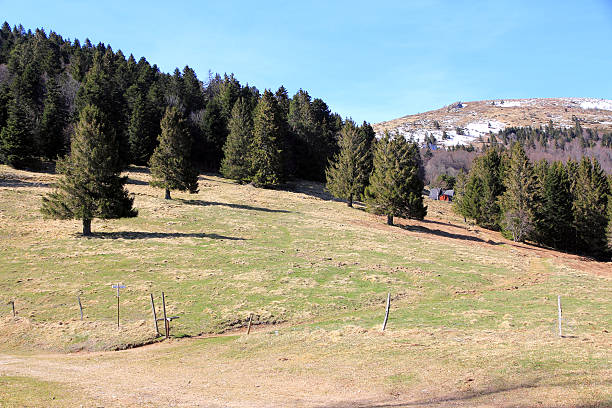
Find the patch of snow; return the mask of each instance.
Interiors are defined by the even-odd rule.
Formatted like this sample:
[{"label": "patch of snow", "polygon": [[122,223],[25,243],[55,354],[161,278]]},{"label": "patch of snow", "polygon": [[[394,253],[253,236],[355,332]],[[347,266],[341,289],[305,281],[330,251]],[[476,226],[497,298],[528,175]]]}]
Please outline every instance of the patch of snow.
[{"label": "patch of snow", "polygon": [[596,109],[612,111],[612,100],[605,99],[589,98],[559,98],[568,105],[568,107],[577,106],[581,108],[586,110],[591,109]]},{"label": "patch of snow", "polygon": [[499,101],[494,101],[494,103],[492,103],[496,106],[503,107],[518,107],[522,106],[521,101],[512,101],[503,100]]},{"label": "patch of snow", "polygon": [[468,135],[477,137],[483,135],[487,134],[491,132],[496,133],[505,128],[505,124],[498,121],[493,120],[489,121],[474,122],[470,123],[465,127],[465,131]]},{"label": "patch of snow", "polygon": [[584,109],[595,109],[608,110],[612,111],[612,100],[607,100],[602,99],[598,100],[586,100],[579,103],[580,107]]}]

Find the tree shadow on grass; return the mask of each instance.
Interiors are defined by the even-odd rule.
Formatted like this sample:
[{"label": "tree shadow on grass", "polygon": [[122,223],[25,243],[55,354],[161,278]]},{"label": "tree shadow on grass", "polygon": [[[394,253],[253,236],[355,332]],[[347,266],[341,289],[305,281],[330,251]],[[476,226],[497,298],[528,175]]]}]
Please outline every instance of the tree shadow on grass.
[{"label": "tree shadow on grass", "polygon": [[127,180],[127,184],[138,185],[149,185],[149,183],[145,181],[134,179],[130,177],[128,177]]},{"label": "tree shadow on grass", "polygon": [[91,237],[93,238],[106,239],[118,239],[135,240],[142,239],[165,238],[205,238],[221,240],[225,240],[238,241],[245,240],[244,238],[227,236],[211,233],[210,234],[204,233],[183,233],[173,232],[169,233],[157,232],[129,231],[121,231],[117,232],[94,232]]},{"label": "tree shadow on grass", "polygon": [[481,238],[469,235],[459,234],[441,230],[437,229],[433,229],[421,226],[411,225],[397,225],[404,229],[408,231],[419,232],[430,234],[446,238],[456,239],[466,241],[470,241],[484,243],[492,245],[501,245],[501,243],[490,240],[485,240]]},{"label": "tree shadow on grass", "polygon": [[285,184],[283,189],[290,192],[300,193],[321,199],[327,201],[342,201],[344,200],[339,200],[333,197],[333,195],[326,190],[324,184],[320,182],[304,180],[294,180]]},{"label": "tree shadow on grass", "polygon": [[16,188],[25,187],[50,187],[51,185],[50,183],[32,182],[19,179],[0,179],[0,187]]},{"label": "tree shadow on grass", "polygon": [[224,203],[211,201],[184,199],[180,199],[176,200],[185,204],[203,206],[221,206],[228,207],[234,209],[239,209],[257,211],[273,213],[291,213],[291,211],[286,210],[272,209],[261,207],[257,207],[248,205],[228,203]]},{"label": "tree shadow on grass", "polygon": [[[538,388],[545,385],[540,385],[538,380],[533,381],[497,387],[485,386],[479,389],[474,389],[468,392],[451,394],[446,396],[402,402],[368,402],[348,401],[335,404],[326,404],[325,408],[389,408],[412,407],[434,407],[457,406],[469,407],[475,405],[481,405],[472,401],[477,398],[500,395],[504,393]],[[573,405],[577,408],[594,408],[604,406],[598,403],[582,404]],[[553,384],[551,386],[562,387],[576,385],[576,382],[566,381]],[[551,408],[559,405],[537,404],[541,407]],[[534,405],[523,405],[515,404],[514,407],[521,408],[531,407]],[[602,381],[598,384],[605,385],[611,384],[610,381]]]}]

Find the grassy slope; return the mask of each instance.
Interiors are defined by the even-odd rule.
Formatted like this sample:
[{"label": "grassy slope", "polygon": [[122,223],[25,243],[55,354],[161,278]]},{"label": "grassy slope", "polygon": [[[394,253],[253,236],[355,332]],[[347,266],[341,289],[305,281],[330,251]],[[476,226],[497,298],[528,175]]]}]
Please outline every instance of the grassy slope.
[{"label": "grassy slope", "polygon": [[[0,176],[0,305],[15,299],[19,318],[9,317],[9,306],[2,306],[0,325],[4,353],[22,353],[43,348],[53,350],[102,350],[153,339],[149,294],[166,291],[169,314],[182,317],[173,323],[173,335],[197,335],[243,326],[252,312],[256,323],[280,323],[277,336],[263,333],[216,343],[199,340],[180,342],[165,350],[170,355],[192,356],[182,362],[197,373],[203,360],[235,365],[249,377],[249,361],[264,363],[271,388],[275,379],[291,377],[297,385],[291,396],[308,395],[312,376],[330,383],[326,395],[320,383],[315,389],[328,400],[358,400],[348,389],[364,390],[369,398],[447,399],[487,403],[541,399],[545,406],[612,403],[610,376],[612,316],[610,265],[581,261],[573,257],[512,245],[495,235],[468,229],[448,211],[444,203],[430,203],[428,222],[414,223],[405,229],[385,226],[375,217],[337,202],[321,200],[310,194],[261,190],[209,176],[202,177],[198,196],[176,193],[173,201],[162,200],[162,192],[145,185],[148,175],[139,168],[130,173],[130,191],[135,193],[140,216],[134,219],[93,222],[97,238],[81,239],[78,222],[42,220],[37,209],[54,176],[20,172],[1,167]],[[556,339],[556,294],[563,295],[567,334],[576,337]],[[114,281],[128,285],[122,296],[122,330],[115,329]],[[392,292],[393,304],[388,333],[378,334],[387,291]],[[78,320],[77,293],[82,297],[86,321]],[[139,364],[159,358],[154,354],[139,355]],[[22,387],[18,377],[11,377],[7,387]],[[283,393],[268,392],[270,402]],[[299,185],[315,192],[318,186]]]}]

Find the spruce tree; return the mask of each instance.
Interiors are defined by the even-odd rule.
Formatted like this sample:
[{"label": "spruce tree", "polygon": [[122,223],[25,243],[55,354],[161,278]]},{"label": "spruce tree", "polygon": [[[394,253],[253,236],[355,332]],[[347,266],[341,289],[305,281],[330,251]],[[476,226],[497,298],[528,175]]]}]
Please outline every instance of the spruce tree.
[{"label": "spruce tree", "polygon": [[374,213],[387,216],[387,224],[393,225],[393,216],[400,216],[419,219],[425,218],[427,208],[423,206],[422,195],[423,182],[419,175],[419,160],[414,153],[418,154],[418,147],[413,143],[407,142],[403,136],[398,135],[390,136],[387,132],[376,144],[373,161],[374,168],[365,192],[366,202],[370,211]]},{"label": "spruce tree", "polygon": [[283,179],[283,173],[282,152],[281,148],[283,141],[278,139],[282,136],[282,120],[281,113],[274,95],[268,90],[266,90],[254,111],[254,121],[253,140],[248,156],[251,168],[250,170],[252,183],[258,187],[273,187],[279,185]]},{"label": "spruce tree", "polygon": [[52,160],[56,159],[58,155],[63,155],[65,150],[64,141],[64,128],[68,122],[68,113],[65,107],[64,101],[60,92],[59,87],[54,79],[50,79],[47,84],[47,93],[44,104],[44,109],[38,138],[39,150],[45,158]]},{"label": "spruce tree", "polygon": [[464,223],[466,220],[466,215],[468,211],[464,208],[465,204],[465,193],[467,181],[467,175],[462,168],[455,178],[454,190],[455,194],[453,200],[453,210],[464,217]]},{"label": "spruce tree", "polygon": [[569,177],[565,166],[560,162],[555,162],[550,165],[543,159],[535,168],[537,183],[534,211],[534,239],[538,242],[545,245],[560,249],[568,250],[574,247],[575,236],[572,225],[572,196]]},{"label": "spruce tree", "polygon": [[0,159],[6,164],[15,168],[24,168],[33,163],[35,154],[34,149],[34,139],[33,135],[34,127],[29,110],[25,104],[20,98],[12,98],[11,102],[8,109],[8,116],[6,124],[0,133]]},{"label": "spruce tree", "polygon": [[151,185],[165,189],[165,199],[171,199],[170,190],[188,191],[192,193],[197,193],[198,174],[191,161],[191,141],[185,129],[186,124],[182,114],[176,107],[168,107],[161,122],[161,133],[158,139],[159,143],[150,160],[150,166],[152,178]]},{"label": "spruce tree", "polygon": [[505,158],[501,151],[495,147],[489,147],[482,156],[476,158],[468,175],[461,201],[461,205],[457,208],[464,217],[474,219],[478,225],[488,229],[499,230],[501,213],[499,205],[499,198],[504,191],[503,178],[505,171]]},{"label": "spruce tree", "polygon": [[506,235],[511,237],[515,242],[524,242],[533,229],[534,217],[533,211],[534,203],[534,195],[536,186],[533,169],[529,160],[523,148],[519,142],[515,142],[512,147],[509,160],[509,168],[505,175],[503,182],[505,190],[500,199],[502,232]]},{"label": "spruce tree", "polygon": [[368,158],[367,142],[362,132],[360,132],[353,121],[347,120],[343,128],[340,133],[339,144],[339,152],[330,163],[326,171],[327,189],[336,197],[346,200],[349,207],[353,207],[353,200],[359,198],[363,192],[369,175],[368,170]]},{"label": "spruce tree", "polygon": [[216,171],[219,167],[223,156],[223,147],[226,141],[228,131],[226,122],[222,113],[222,107],[218,97],[211,99],[207,104],[199,124],[200,129],[203,139],[201,151],[197,159],[203,163],[206,168]]},{"label": "spruce tree", "polygon": [[576,234],[576,249],[581,252],[589,253],[596,256],[602,256],[607,250],[606,228],[607,224],[607,202],[609,191],[606,177],[597,160],[583,157],[577,169],[576,180],[572,190],[574,199],[572,204],[573,216],[573,223]]},{"label": "spruce tree", "polygon": [[367,158],[366,171],[368,178],[371,173],[373,166],[373,146],[376,141],[376,134],[372,127],[368,122],[364,121],[362,125],[359,129],[366,141]]},{"label": "spruce tree", "polygon": [[145,97],[139,93],[134,100],[128,128],[128,139],[131,161],[136,164],[141,165],[146,164],[150,158],[156,141],[151,139],[150,127],[150,121],[152,116],[149,111],[148,103]]},{"label": "spruce tree", "polygon": [[424,171],[419,150],[417,143],[408,143],[408,151],[407,164],[411,170],[408,175],[407,182],[409,192],[407,198],[407,205],[403,216],[412,219],[422,220],[427,215],[427,207],[423,205],[423,197],[424,183],[423,179],[424,175]]},{"label": "spruce tree", "polygon": [[249,107],[245,100],[241,97],[234,105],[229,123],[229,134],[226,142],[223,148],[224,154],[220,169],[221,173],[224,177],[236,180],[242,182],[249,179],[250,165],[247,159],[248,154],[253,135],[253,123]]},{"label": "spruce tree", "polygon": [[94,218],[108,219],[137,216],[137,212],[133,207],[133,199],[124,188],[128,177],[121,177],[118,170],[118,157],[116,137],[112,131],[103,124],[104,117],[96,107],[89,105],[82,109],[72,138],[70,155],[58,161],[57,168],[62,177],[58,183],[56,191],[43,198],[42,212],[46,217],[62,219],[81,219],[83,223],[83,236],[91,235],[91,223]]}]

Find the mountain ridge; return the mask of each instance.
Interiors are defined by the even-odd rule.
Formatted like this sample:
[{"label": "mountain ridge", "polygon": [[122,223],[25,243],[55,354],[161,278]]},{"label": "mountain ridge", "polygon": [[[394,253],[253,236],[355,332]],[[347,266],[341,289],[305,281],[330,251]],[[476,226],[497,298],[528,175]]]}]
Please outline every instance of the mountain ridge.
[{"label": "mountain ridge", "polygon": [[612,100],[608,99],[563,97],[557,98],[497,99],[465,102],[458,101],[438,109],[406,116],[374,124],[373,127],[377,135],[382,135],[385,131],[396,132],[406,137],[411,137],[416,141],[422,142],[427,137],[433,135],[439,143],[448,146],[479,143],[480,138],[490,133],[494,134],[508,127],[545,127],[552,121],[553,127],[574,127],[577,119],[583,128],[590,128],[604,133],[612,132]]}]

